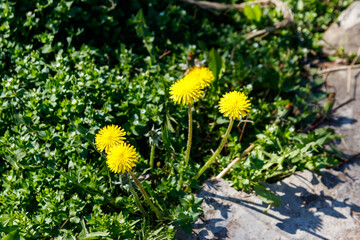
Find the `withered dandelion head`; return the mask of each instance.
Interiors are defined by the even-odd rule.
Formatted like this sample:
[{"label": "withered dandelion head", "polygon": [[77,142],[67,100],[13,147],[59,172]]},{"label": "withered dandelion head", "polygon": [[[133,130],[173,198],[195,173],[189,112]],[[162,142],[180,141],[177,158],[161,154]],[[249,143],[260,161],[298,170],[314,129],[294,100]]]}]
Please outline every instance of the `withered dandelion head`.
[{"label": "withered dandelion head", "polygon": [[244,93],[236,91],[232,91],[223,95],[219,102],[219,111],[226,117],[228,117],[232,119],[240,118],[240,116],[245,117],[250,110],[251,108],[251,104],[247,97]]},{"label": "withered dandelion head", "polygon": [[107,155],[107,164],[110,170],[115,173],[124,173],[130,171],[134,166],[135,168],[137,161],[138,163],[138,155],[135,148],[131,145],[124,142],[110,148],[110,149]]},{"label": "withered dandelion head", "polygon": [[176,104],[180,104],[184,105],[193,104],[195,100],[196,101],[202,96],[203,92],[200,85],[196,82],[195,82],[188,78],[184,78],[179,80],[170,87],[170,97]]},{"label": "withered dandelion head", "polygon": [[188,74],[184,77],[191,79],[191,81],[197,82],[200,86],[202,88],[209,86],[214,79],[214,76],[212,72],[207,68],[203,66],[198,66],[200,67],[195,66],[191,68],[190,67]]},{"label": "withered dandelion head", "polygon": [[107,153],[111,147],[121,143],[125,140],[125,136],[126,134],[125,130],[120,127],[116,125],[109,125],[104,127],[96,134],[95,141],[96,148],[100,151],[104,151]]}]

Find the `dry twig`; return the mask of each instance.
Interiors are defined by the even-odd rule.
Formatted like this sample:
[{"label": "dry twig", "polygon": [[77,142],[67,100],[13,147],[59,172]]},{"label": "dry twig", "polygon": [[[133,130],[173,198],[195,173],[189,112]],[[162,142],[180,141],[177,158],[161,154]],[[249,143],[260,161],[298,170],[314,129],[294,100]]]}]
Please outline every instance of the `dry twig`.
[{"label": "dry twig", "polygon": [[243,11],[246,5],[250,5],[259,4],[261,8],[268,7],[272,4],[279,8],[283,15],[284,20],[280,22],[268,27],[264,29],[254,31],[247,34],[245,40],[248,40],[257,36],[267,33],[271,32],[277,29],[282,28],[293,23],[294,19],[293,13],[290,9],[287,4],[279,0],[257,0],[249,2],[246,2],[238,4],[227,4],[212,2],[205,1],[185,0],[179,0],[191,4],[196,5],[201,8],[212,11],[221,11],[235,9],[241,11]]},{"label": "dry twig", "polygon": [[244,131],[247,121],[248,122],[255,123],[253,121],[249,121],[248,118],[249,115],[247,115],[246,118],[246,120],[240,121],[238,125],[239,128],[239,126],[243,121],[244,123],[243,127],[241,133],[241,134],[239,138],[238,142],[242,142],[241,141]]},{"label": "dry twig", "polygon": [[158,58],[160,59],[167,55],[171,53],[171,50],[165,50],[164,53]]},{"label": "dry twig", "polygon": [[342,159],[340,163],[333,169],[337,169],[336,170],[338,169],[343,165],[346,163],[347,163],[352,160],[360,157],[360,152],[358,153],[353,155],[348,158],[344,159]]},{"label": "dry twig", "polygon": [[111,4],[111,6],[109,7],[102,5],[99,7],[106,9],[107,11],[111,11],[111,10],[115,9],[116,5],[113,0],[109,0],[109,1]]},{"label": "dry twig", "polygon": [[360,47],[357,52],[357,54],[355,58],[353,60],[351,64],[348,69],[347,76],[347,93],[351,92],[350,91],[351,85],[351,72],[352,66],[354,66],[356,62],[360,55]]},{"label": "dry twig", "polygon": [[356,65],[344,66],[340,66],[329,68],[327,68],[318,72],[319,75],[331,72],[336,71],[346,70],[350,68],[353,69],[360,68],[360,64],[354,64]]},{"label": "dry twig", "polygon": [[242,159],[252,151],[255,147],[254,143],[253,145],[252,143],[241,155],[240,157],[234,159],[221,173],[216,176],[216,179],[222,178],[236,163]]}]

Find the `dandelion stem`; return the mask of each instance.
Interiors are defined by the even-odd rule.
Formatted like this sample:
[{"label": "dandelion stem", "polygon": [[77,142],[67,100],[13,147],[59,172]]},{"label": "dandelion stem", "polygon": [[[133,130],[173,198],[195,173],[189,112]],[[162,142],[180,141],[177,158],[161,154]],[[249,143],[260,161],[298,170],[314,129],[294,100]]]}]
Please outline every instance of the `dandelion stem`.
[{"label": "dandelion stem", "polygon": [[197,175],[193,178],[196,180],[198,179],[207,168],[209,168],[212,163],[221,151],[223,148],[231,131],[234,121],[231,117],[229,125],[225,134],[219,146],[212,156],[210,158],[205,164],[199,171]]},{"label": "dandelion stem", "polygon": [[151,145],[150,161],[150,168],[153,169],[154,162],[155,150],[155,145]]},{"label": "dandelion stem", "polygon": [[186,166],[181,166],[180,171],[180,178],[178,184],[178,189],[179,191],[183,184],[183,175],[184,167],[186,167],[188,165],[190,154],[191,147],[192,141],[192,111],[191,104],[189,104],[188,107],[188,133],[187,148],[185,158],[185,165]]},{"label": "dandelion stem", "polygon": [[109,168],[107,168],[107,173],[109,181],[110,189],[113,189],[112,182],[110,174]]},{"label": "dandelion stem", "polygon": [[162,216],[158,209],[153,203],[146,192],[144,188],[140,182],[136,177],[132,171],[129,171],[129,173],[130,175],[138,186],[144,197],[147,202],[155,213],[158,219],[161,219],[162,217]]},{"label": "dandelion stem", "polygon": [[129,189],[132,194],[134,197],[136,203],[138,207],[145,217],[146,216],[148,215],[146,211],[144,209],[140,202],[139,196],[138,195],[132,185],[130,181],[129,182]]},{"label": "dandelion stem", "polygon": [[189,124],[188,131],[188,136],[187,147],[185,159],[185,165],[188,165],[190,154],[191,147],[192,141],[192,111],[191,104],[189,104],[188,107],[188,126]]}]

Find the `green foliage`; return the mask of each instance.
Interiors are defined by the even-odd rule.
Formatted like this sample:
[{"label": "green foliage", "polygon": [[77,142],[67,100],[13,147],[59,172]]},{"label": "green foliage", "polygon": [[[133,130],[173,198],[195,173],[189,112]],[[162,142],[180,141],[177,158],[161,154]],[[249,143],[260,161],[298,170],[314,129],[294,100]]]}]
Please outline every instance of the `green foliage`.
[{"label": "green foliage", "polygon": [[257,4],[253,5],[245,5],[244,11],[244,15],[251,21],[253,21],[260,22],[261,18],[261,9],[259,5]]},{"label": "green foliage", "polygon": [[259,184],[254,184],[254,190],[259,198],[266,203],[270,204],[272,206],[278,207],[280,206],[282,201],[280,197],[267,190],[266,189],[266,188]]},{"label": "green foliage", "polygon": [[19,231],[17,230],[15,230],[11,232],[1,239],[4,240],[20,240],[20,238]]},{"label": "green foliage", "polygon": [[173,210],[172,214],[172,218],[175,219],[174,223],[180,225],[186,234],[191,234],[192,227],[192,223],[194,223],[202,212],[201,207],[201,206],[203,199],[197,198],[192,195],[187,195],[182,198],[180,198],[180,205],[179,205],[174,209]]},{"label": "green foliage", "polygon": [[[169,86],[183,76],[188,63],[188,55],[191,50],[197,63],[205,60],[217,78],[205,95],[194,107],[194,136],[190,162],[183,179],[194,188],[200,186],[203,180],[217,173],[252,142],[258,146],[241,164],[237,164],[227,177],[240,189],[260,191],[257,183],[276,181],[298,170],[319,168],[336,164],[336,159],[323,148],[323,144],[335,137],[331,131],[322,129],[305,134],[300,132],[323,111],[313,99],[318,81],[305,78],[303,65],[314,57],[309,52],[319,50],[319,40],[324,29],[350,1],[327,1],[286,1],[295,14],[295,25],[275,32],[256,40],[244,41],[245,33],[268,26],[282,19],[277,10],[272,8],[260,9],[256,6],[243,12],[231,11],[223,15],[217,15],[179,1],[110,1],[88,0],[59,1],[47,0],[0,1],[0,70],[2,80],[0,86],[0,238],[5,239],[31,239],[52,238],[75,239],[173,239],[175,235],[174,225],[180,226],[187,232],[191,232],[191,225],[201,213],[201,200],[176,189],[186,143],[187,109],[169,102]],[[127,132],[127,140],[136,147],[141,157],[135,171],[141,178],[147,192],[167,218],[158,222],[153,212],[144,217],[127,187],[127,175],[120,177],[109,172],[104,159],[94,148],[94,137],[99,128],[109,124],[120,124]],[[251,97],[252,109],[249,118],[254,124],[247,124],[242,143],[237,142],[242,128],[234,128],[222,155],[200,181],[190,180],[216,147],[225,131],[228,121],[215,109],[221,95],[230,90],[242,90]],[[152,129],[157,129],[154,170],[149,169],[150,146],[149,137]],[[276,204],[272,194],[260,194],[266,202]],[[142,204],[148,208],[146,201],[141,199]],[[319,99],[326,95],[319,93]]]},{"label": "green foliage", "polygon": [[142,9],[141,8],[133,19],[131,23],[135,25],[135,27],[136,33],[138,37],[143,39],[143,42],[150,56],[153,58],[153,48],[152,43],[154,40],[154,33],[150,32],[148,27],[146,24]]},{"label": "green foliage", "polygon": [[208,60],[209,64],[208,68],[211,70],[215,78],[215,81],[219,80],[221,78],[222,74],[225,70],[225,66],[220,55],[219,54],[214,48],[212,48],[209,53]]},{"label": "green foliage", "polygon": [[258,139],[256,142],[258,146],[254,149],[246,160],[241,164],[236,165],[233,170],[232,179],[235,185],[240,188],[248,188],[260,181],[273,181],[290,175],[297,170],[305,170],[303,169],[317,170],[332,164],[336,165],[337,161],[323,151],[323,145],[327,142],[336,138],[331,129],[319,129],[313,132],[307,134],[301,133],[296,133],[291,129],[283,129],[275,125],[267,126],[265,133],[256,135]]}]

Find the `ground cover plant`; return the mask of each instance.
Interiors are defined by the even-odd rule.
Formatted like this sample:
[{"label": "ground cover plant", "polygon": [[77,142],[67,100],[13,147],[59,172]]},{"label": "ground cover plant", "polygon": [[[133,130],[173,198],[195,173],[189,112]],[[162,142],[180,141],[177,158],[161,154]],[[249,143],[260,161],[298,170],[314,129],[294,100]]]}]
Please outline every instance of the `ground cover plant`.
[{"label": "ground cover plant", "polygon": [[[308,74],[305,68],[320,50],[319,41],[322,32],[351,1],[285,0],[294,14],[294,24],[249,40],[245,39],[246,33],[266,27],[282,20],[281,12],[276,8],[247,7],[245,11],[212,12],[181,1],[113,1],[77,0],[1,1],[0,5],[0,70],[1,74],[0,103],[0,238],[10,239],[174,239],[177,227],[190,234],[192,224],[201,213],[201,200],[193,194],[205,180],[214,176],[225,177],[236,189],[256,192],[270,207],[280,205],[279,198],[265,189],[261,183],[277,181],[297,171],[306,169],[317,170],[323,167],[337,165],[337,160],[332,151],[324,149],[323,145],[336,137],[330,129],[306,130],[318,117],[327,112],[316,102],[327,97],[327,93],[317,91],[322,80]],[[202,66],[212,72],[213,80],[191,102],[183,102],[175,97],[173,85],[188,74],[192,66]],[[121,171],[116,164],[120,150],[104,150],[95,137],[109,127],[122,129],[120,136],[122,147],[127,149],[132,163]],[[228,104],[220,101],[225,95],[235,92],[245,95],[252,107],[238,113],[243,117],[239,120],[231,114],[226,115]],[[234,159],[239,159],[226,173],[222,172]],[[192,136],[189,139],[189,118],[191,112]],[[216,151],[223,138],[222,148]],[[227,131],[229,123],[233,129]],[[235,1],[221,1],[228,4]]]}]

